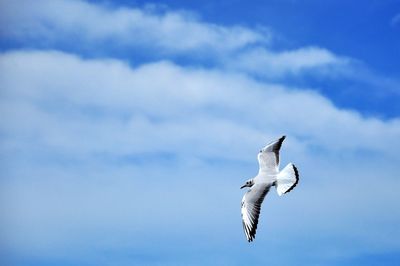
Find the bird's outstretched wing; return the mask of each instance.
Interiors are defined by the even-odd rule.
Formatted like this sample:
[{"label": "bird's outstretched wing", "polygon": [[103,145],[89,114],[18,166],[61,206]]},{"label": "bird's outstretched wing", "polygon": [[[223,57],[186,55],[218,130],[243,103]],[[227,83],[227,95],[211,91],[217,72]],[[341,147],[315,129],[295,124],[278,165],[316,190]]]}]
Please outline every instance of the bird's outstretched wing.
[{"label": "bird's outstretched wing", "polygon": [[265,172],[269,174],[277,174],[279,171],[279,151],[283,142],[286,137],[282,135],[282,137],[268,144],[263,148],[260,151],[258,155],[259,169],[260,172]]},{"label": "bird's outstretched wing", "polygon": [[243,197],[241,204],[241,211],[243,228],[247,239],[250,243],[255,237],[256,231],[260,212],[262,203],[272,184],[261,183],[263,184],[255,184],[247,191]]}]

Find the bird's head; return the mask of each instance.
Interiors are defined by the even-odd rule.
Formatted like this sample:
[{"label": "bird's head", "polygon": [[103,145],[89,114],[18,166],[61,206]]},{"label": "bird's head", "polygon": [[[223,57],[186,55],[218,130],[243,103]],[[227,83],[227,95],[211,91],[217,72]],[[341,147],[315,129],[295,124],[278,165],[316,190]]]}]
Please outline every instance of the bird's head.
[{"label": "bird's head", "polygon": [[249,187],[253,186],[254,182],[253,179],[250,179],[246,181],[245,184],[240,187],[240,189],[247,187]]}]

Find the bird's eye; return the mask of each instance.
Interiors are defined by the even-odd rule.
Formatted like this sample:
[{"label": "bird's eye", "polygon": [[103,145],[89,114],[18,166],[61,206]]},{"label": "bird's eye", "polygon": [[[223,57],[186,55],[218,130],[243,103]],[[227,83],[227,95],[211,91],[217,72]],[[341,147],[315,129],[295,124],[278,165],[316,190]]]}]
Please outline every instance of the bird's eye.
[{"label": "bird's eye", "polygon": [[258,151],[261,153],[262,153],[262,150]]}]

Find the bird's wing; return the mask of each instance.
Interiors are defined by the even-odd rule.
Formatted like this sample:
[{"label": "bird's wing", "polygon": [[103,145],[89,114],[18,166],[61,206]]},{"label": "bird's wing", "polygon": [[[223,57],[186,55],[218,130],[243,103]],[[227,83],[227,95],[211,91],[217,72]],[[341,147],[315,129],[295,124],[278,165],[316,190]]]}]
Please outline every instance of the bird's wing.
[{"label": "bird's wing", "polygon": [[261,183],[263,184],[255,184],[247,191],[243,197],[241,204],[241,211],[243,228],[247,239],[250,243],[255,237],[256,231],[260,212],[262,203],[272,184]]},{"label": "bird's wing", "polygon": [[279,151],[283,142],[286,136],[282,136],[282,137],[268,144],[263,148],[260,151],[258,155],[259,169],[260,172],[264,172],[272,174],[277,174],[279,171]]}]

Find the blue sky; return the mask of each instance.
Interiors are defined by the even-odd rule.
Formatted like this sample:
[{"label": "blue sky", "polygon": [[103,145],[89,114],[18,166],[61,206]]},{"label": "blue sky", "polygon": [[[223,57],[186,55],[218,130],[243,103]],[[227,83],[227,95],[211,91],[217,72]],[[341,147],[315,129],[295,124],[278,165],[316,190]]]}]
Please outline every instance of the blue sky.
[{"label": "blue sky", "polygon": [[[0,115],[1,189],[0,254],[5,265],[243,265],[251,262],[256,265],[396,265],[400,262],[399,197],[395,188],[400,185],[398,176],[400,124],[399,61],[400,1],[324,1],[221,1],[215,2],[161,1],[94,1],[72,0],[8,1],[0,0]],[[245,241],[240,218],[241,184],[257,172],[256,154],[260,147],[283,134],[287,135],[281,154],[282,166],[293,161],[300,171],[300,184],[291,192],[281,198],[272,190],[265,200],[256,240],[250,244]]]}]

